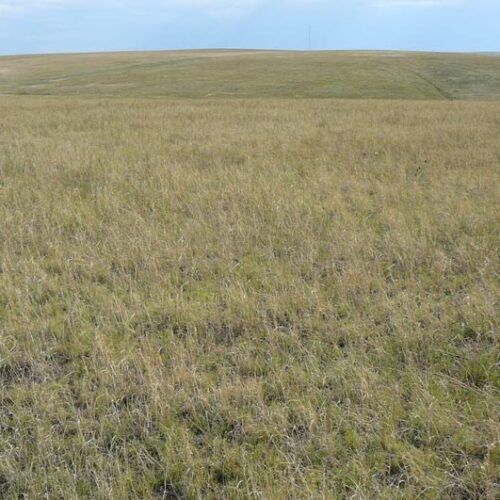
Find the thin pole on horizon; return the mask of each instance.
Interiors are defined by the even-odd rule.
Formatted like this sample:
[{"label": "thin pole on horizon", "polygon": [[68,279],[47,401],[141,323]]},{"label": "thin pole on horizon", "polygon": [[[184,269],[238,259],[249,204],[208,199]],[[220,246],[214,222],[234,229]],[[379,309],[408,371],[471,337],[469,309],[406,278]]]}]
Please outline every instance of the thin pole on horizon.
[{"label": "thin pole on horizon", "polygon": [[311,51],[311,26],[308,26],[308,50]]}]

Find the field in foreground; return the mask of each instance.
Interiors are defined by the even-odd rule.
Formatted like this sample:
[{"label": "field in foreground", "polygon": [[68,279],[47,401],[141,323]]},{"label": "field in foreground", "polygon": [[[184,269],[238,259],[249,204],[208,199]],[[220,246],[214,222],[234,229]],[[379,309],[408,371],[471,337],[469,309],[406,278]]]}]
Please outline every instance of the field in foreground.
[{"label": "field in foreground", "polygon": [[494,498],[499,479],[498,414],[498,242],[500,137],[500,104],[374,101],[200,101],[2,97],[0,105],[0,494],[4,498],[197,498],[320,498],[343,497],[374,498]]}]

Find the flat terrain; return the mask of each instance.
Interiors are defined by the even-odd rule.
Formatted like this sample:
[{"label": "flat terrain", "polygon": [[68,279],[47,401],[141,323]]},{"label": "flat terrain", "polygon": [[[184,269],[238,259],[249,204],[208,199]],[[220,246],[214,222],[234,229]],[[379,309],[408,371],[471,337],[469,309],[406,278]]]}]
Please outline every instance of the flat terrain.
[{"label": "flat terrain", "polygon": [[388,52],[315,52],[311,53],[259,51],[179,51],[169,52],[0,57],[0,93],[17,94],[32,94],[110,96],[156,96],[201,98],[206,97],[271,97],[429,99],[450,100],[454,99],[483,100],[500,99],[500,54],[439,54]]},{"label": "flat terrain", "polygon": [[0,487],[5,497],[116,497],[263,497],[268,498],[338,496],[493,498],[498,475],[498,214],[500,104],[355,101],[178,101],[0,97],[0,360]]},{"label": "flat terrain", "polygon": [[[80,96],[0,95],[0,498],[157,498],[161,499],[418,498],[493,499],[499,496],[500,471],[499,422],[499,326],[500,116],[499,87],[491,84],[499,59],[476,56],[417,55],[407,66],[432,68],[430,61],[456,57],[472,76],[455,86],[438,82],[439,89],[490,102],[448,101],[438,89],[405,70],[388,95],[386,70],[407,59],[400,54],[312,55],[311,68],[327,57],[381,78],[353,83],[325,63],[323,70],[352,85],[327,87],[331,93],[393,97],[399,93],[428,100],[269,99],[273,95],[310,93],[305,69],[287,74],[287,68],[306,60],[280,54],[242,54],[242,74],[262,58],[276,57],[275,73],[231,83],[220,72],[237,77],[231,61],[239,55],[218,53],[200,56],[198,74],[191,54],[174,55],[170,73],[165,54],[33,57],[1,59],[0,86],[4,92],[84,94]],[[200,95],[206,65],[215,68],[205,92],[233,95],[263,93],[264,99],[175,99],[175,95]],[[150,58],[151,74],[133,66],[134,58]],[[168,95],[171,99],[118,96],[131,94]],[[118,82],[129,74],[132,84],[119,90]],[[103,78],[96,76],[98,58]]]}]

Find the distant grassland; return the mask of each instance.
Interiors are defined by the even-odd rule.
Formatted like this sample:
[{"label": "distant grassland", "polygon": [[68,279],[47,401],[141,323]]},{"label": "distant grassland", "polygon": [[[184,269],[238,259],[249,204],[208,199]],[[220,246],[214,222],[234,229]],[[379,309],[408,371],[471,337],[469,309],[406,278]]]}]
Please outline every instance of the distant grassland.
[{"label": "distant grassland", "polygon": [[0,93],[105,96],[156,96],[200,98],[207,97],[281,97],[398,99],[469,100],[487,100],[500,99],[500,55],[474,54],[436,54],[393,52],[327,52],[241,51],[175,51],[169,52],[0,57]]},{"label": "distant grassland", "polygon": [[[0,498],[494,498],[499,496],[498,355],[500,103],[312,100],[183,100],[0,96]],[[336,56],[340,67],[357,67],[373,78],[349,83],[321,53],[310,60],[317,76],[301,69],[283,76],[295,63],[284,54],[260,76],[251,72],[265,55],[252,55],[241,64],[243,76],[236,81],[230,58],[165,60],[151,54],[149,74],[136,55],[36,58],[1,60],[3,92],[119,93],[122,83],[128,94],[199,95],[203,93],[250,95],[265,88],[269,95],[309,95],[311,81],[327,95],[409,96],[442,99],[442,92],[415,76],[407,56]],[[419,71],[448,94],[477,98],[498,96],[498,86],[486,94],[487,82],[497,82],[498,59],[451,56],[447,74],[475,74],[454,85],[452,76],[440,76],[439,56],[417,56]],[[49,80],[65,73],[67,81]],[[333,74],[341,88],[326,77]]]}]

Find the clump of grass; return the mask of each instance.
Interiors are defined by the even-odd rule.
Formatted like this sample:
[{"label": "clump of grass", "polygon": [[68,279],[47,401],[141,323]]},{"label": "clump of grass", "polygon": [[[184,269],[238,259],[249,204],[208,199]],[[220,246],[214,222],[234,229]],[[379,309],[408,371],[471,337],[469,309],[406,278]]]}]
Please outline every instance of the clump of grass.
[{"label": "clump of grass", "polygon": [[498,174],[498,104],[347,101],[166,101],[20,97],[0,99],[0,497],[197,498],[376,497],[494,498],[498,482]]}]

